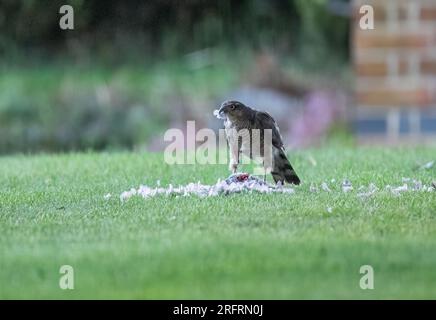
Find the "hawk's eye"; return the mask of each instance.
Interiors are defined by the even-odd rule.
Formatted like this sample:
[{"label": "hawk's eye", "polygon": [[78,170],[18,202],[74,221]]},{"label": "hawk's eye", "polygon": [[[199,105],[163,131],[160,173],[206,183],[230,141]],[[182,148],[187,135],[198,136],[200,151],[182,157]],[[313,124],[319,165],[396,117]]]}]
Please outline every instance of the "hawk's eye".
[{"label": "hawk's eye", "polygon": [[234,110],[236,106],[234,105],[232,105],[230,106],[231,110]]}]

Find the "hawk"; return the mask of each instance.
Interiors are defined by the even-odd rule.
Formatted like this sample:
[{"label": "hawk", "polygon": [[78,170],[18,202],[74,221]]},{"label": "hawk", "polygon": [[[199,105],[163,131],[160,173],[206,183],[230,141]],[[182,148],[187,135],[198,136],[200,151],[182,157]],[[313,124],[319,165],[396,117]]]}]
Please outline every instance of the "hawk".
[{"label": "hawk", "polygon": [[[285,151],[279,129],[274,119],[266,112],[258,111],[251,108],[238,101],[227,101],[222,103],[220,109],[215,112],[216,116],[224,121],[226,136],[230,150],[231,158],[229,169],[234,173],[236,173],[240,159],[241,153],[252,159],[258,157],[262,160],[265,170],[270,170],[275,183],[279,182],[283,184],[285,182],[296,185],[300,184],[300,180],[286,156]],[[264,152],[268,146],[272,148],[271,157],[271,166],[268,168],[266,161],[267,154]],[[254,143],[256,139],[259,140],[257,149]],[[268,142],[266,136],[270,141],[270,145],[267,145]],[[269,137],[267,134],[269,128]]]}]

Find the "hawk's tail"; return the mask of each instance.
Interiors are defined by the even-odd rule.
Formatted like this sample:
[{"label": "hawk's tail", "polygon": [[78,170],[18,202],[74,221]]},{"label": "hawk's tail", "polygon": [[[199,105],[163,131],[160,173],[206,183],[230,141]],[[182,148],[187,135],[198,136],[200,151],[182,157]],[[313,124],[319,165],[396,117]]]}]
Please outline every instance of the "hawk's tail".
[{"label": "hawk's tail", "polygon": [[286,156],[283,149],[273,148],[273,169],[271,172],[273,178],[276,183],[280,181],[284,183],[285,180],[288,183],[298,185],[300,184],[300,180],[292,166]]}]

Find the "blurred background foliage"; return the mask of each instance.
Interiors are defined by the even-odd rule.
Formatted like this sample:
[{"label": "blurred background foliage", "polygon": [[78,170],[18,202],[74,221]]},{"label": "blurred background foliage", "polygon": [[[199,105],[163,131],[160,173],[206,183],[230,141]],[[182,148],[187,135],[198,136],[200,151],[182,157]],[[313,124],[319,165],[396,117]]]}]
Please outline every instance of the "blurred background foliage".
[{"label": "blurred background foliage", "polygon": [[[240,87],[268,88],[290,96],[328,84],[346,78],[349,55],[349,18],[333,9],[332,2],[327,0],[243,0],[206,1],[202,0],[124,1],[68,0],[1,0],[0,8],[0,153],[120,148],[140,148],[159,149],[161,133],[171,126],[180,126],[186,119],[196,119],[206,126],[208,112]],[[68,3],[74,7],[74,30],[60,30],[59,25],[59,7]],[[335,4],[347,6],[348,1],[335,0]]]}]

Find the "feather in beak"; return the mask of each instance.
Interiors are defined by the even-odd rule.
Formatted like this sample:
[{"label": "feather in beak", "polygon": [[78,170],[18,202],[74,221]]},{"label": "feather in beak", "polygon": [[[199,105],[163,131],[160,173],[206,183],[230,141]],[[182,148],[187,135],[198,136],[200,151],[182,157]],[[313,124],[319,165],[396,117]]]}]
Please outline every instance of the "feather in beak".
[{"label": "feather in beak", "polygon": [[213,114],[216,118],[224,120],[226,119],[226,117],[223,111],[222,112],[222,108],[218,110],[217,109],[213,111]]}]

